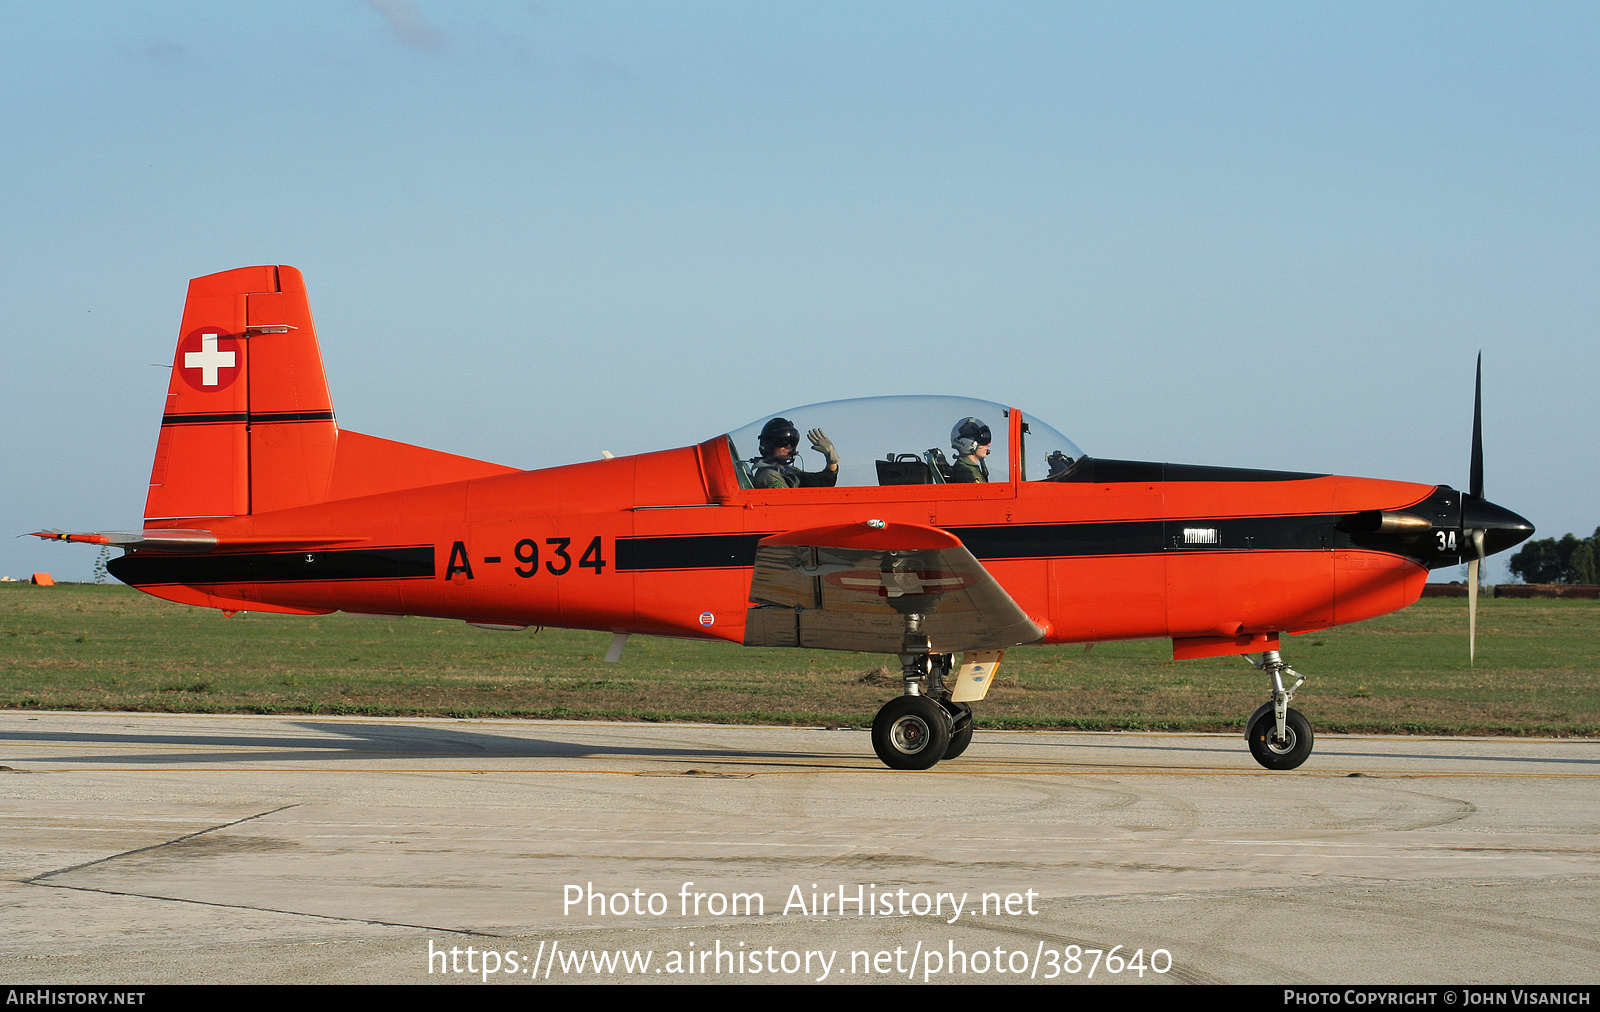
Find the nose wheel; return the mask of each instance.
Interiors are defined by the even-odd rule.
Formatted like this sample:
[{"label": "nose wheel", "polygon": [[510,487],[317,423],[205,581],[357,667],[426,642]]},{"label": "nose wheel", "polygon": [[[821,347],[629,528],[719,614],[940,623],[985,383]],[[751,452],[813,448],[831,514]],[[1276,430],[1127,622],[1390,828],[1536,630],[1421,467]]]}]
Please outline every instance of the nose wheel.
[{"label": "nose wheel", "polygon": [[1249,747],[1253,756],[1260,765],[1271,770],[1287,770],[1300,767],[1310,755],[1313,745],[1313,734],[1310,724],[1298,710],[1290,709],[1286,710],[1283,733],[1279,735],[1275,715],[1268,706],[1254,717],[1248,732]]},{"label": "nose wheel", "polygon": [[[1306,678],[1284,661],[1278,651],[1267,651],[1258,662],[1246,655],[1245,659],[1271,678],[1271,701],[1258,708],[1248,720],[1246,735],[1251,754],[1260,765],[1269,770],[1292,770],[1302,765],[1311,754],[1314,738],[1310,723],[1300,712],[1287,705]],[[1292,685],[1284,686],[1285,675],[1295,679]]]}]

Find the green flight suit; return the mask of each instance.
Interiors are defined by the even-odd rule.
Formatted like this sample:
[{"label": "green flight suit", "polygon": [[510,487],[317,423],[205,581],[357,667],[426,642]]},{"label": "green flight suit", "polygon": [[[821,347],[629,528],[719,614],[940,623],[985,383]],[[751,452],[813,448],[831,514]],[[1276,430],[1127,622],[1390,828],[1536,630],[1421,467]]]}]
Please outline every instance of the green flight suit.
[{"label": "green flight suit", "polygon": [[986,464],[982,462],[974,462],[965,457],[958,457],[951,466],[950,483],[987,483],[989,479]]}]

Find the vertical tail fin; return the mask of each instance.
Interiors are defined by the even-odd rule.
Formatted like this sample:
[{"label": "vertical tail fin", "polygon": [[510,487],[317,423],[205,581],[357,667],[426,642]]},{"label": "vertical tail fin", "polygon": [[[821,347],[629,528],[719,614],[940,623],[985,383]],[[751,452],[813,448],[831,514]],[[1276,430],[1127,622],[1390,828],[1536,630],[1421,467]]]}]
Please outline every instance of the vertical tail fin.
[{"label": "vertical tail fin", "polygon": [[301,273],[288,266],[256,266],[195,278],[189,286],[145,511],[146,522],[183,518],[238,516],[325,501],[329,489],[338,432]]}]

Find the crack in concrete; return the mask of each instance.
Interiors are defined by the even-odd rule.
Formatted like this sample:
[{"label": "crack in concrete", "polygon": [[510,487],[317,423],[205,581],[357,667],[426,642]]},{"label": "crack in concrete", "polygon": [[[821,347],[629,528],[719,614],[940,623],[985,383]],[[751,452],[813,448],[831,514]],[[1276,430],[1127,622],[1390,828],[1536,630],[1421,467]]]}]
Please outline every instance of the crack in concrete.
[{"label": "crack in concrete", "polygon": [[29,878],[20,880],[23,884],[41,884],[44,879],[116,860],[125,857],[157,850],[177,844],[208,834],[299,806],[300,803],[293,803],[187,834],[174,839],[70,866],[45,872]]},{"label": "crack in concrete", "polygon": [[293,803],[183,835],[174,839],[39,874],[19,881],[26,885],[223,908],[237,909],[333,921],[412,929],[480,937],[499,938],[503,936],[487,932],[388,921],[376,919],[323,914],[245,904],[229,903],[95,887],[77,886],[43,880],[135,855],[147,853],[180,844],[214,832],[236,826],[297,807],[301,803]]},{"label": "crack in concrete", "polygon": [[489,932],[381,920],[377,919],[323,914],[245,904],[230,903],[118,890],[25,880],[25,884],[36,885],[40,887],[97,893],[101,894],[231,909],[236,909],[340,922],[412,929],[478,937],[497,938],[510,937]]}]

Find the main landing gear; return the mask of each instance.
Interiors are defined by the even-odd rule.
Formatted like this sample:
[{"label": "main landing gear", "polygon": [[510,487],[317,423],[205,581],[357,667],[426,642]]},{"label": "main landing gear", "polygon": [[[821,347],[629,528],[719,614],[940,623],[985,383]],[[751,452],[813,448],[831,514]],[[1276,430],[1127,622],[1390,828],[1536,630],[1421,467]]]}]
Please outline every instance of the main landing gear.
[{"label": "main landing gear", "polygon": [[[1245,659],[1260,670],[1267,672],[1271,680],[1271,700],[1257,709],[1247,723],[1246,736],[1252,755],[1260,765],[1271,770],[1288,770],[1297,768],[1307,760],[1313,748],[1313,732],[1310,724],[1300,712],[1287,706],[1294,693],[1305,682],[1305,677],[1284,661],[1278,651],[1267,651],[1258,662],[1246,654]],[[1293,684],[1285,688],[1285,676],[1294,678]]]},{"label": "main landing gear", "polygon": [[900,654],[905,692],[882,707],[873,721],[872,738],[875,752],[885,765],[898,770],[926,770],[943,760],[956,758],[966,750],[972,738],[972,710],[967,704],[951,702],[950,692],[943,683],[953,667],[953,654]]}]

